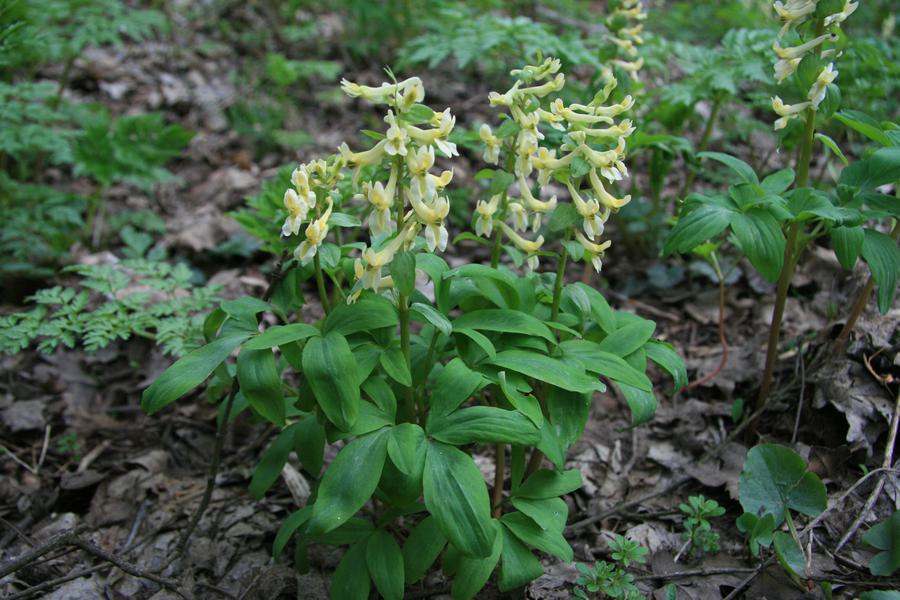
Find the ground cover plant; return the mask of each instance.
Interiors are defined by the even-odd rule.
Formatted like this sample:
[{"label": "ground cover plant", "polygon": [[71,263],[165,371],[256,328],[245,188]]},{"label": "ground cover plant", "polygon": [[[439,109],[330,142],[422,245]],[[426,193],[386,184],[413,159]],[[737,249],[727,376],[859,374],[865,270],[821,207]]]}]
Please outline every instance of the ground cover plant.
[{"label": "ground cover plant", "polygon": [[376,2],[105,0],[0,2],[0,228],[0,588],[5,598],[266,598],[896,598],[898,594],[898,313],[900,166],[896,10],[889,1],[824,0],[536,2]]}]

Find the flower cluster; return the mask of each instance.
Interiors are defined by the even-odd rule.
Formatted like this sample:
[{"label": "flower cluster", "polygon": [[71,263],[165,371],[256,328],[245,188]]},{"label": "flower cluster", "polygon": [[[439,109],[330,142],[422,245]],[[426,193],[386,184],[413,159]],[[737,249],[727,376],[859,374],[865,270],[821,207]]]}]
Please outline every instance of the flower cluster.
[{"label": "flower cluster", "polygon": [[[459,155],[455,145],[448,138],[456,122],[449,109],[436,113],[421,103],[426,93],[419,78],[411,78],[400,82],[384,83],[379,87],[363,86],[344,80],[341,87],[347,94],[389,107],[384,120],[387,126],[382,138],[369,150],[353,153],[345,142],[338,150],[346,164],[356,169],[353,180],[357,185],[363,167],[374,167],[374,177],[361,183],[357,198],[368,203],[371,209],[368,220],[371,242],[354,264],[356,283],[349,298],[352,303],[365,288],[379,292],[392,288],[391,277],[382,275],[382,269],[390,263],[399,251],[413,247],[419,232],[424,229],[424,242],[430,252],[446,250],[448,233],[444,223],[450,208],[449,200],[442,192],[452,180],[453,172],[445,169],[439,176],[431,173],[438,152],[447,157]],[[387,169],[387,183],[374,179]]]},{"label": "flower cluster", "polygon": [[305,230],[305,238],[295,249],[293,256],[303,264],[308,264],[315,256],[318,249],[324,241],[329,230],[328,221],[332,214],[334,202],[332,194],[342,176],[341,170],[343,163],[339,156],[332,156],[327,161],[319,159],[301,165],[293,171],[291,179],[293,187],[286,190],[283,201],[288,213],[282,227],[282,236],[297,235],[311,212],[314,214]]},{"label": "flower cluster", "polygon": [[643,29],[642,21],[646,19],[647,15],[643,8],[641,0],[613,0],[610,4],[610,11],[605,24],[610,32],[606,38],[616,46],[622,58],[613,59],[612,63],[626,72],[633,78],[637,79],[638,74],[644,63],[643,58],[638,56],[638,47],[644,43],[642,35]]},{"label": "flower cluster", "polygon": [[[787,104],[778,96],[772,97],[772,106],[778,117],[774,126],[776,130],[786,127],[788,122],[808,110],[816,111],[826,96],[828,87],[839,75],[831,61],[838,56],[838,50],[828,46],[838,40],[836,29],[859,7],[856,0],[844,0],[843,4],[830,0],[781,0],[774,2],[774,10],[783,23],[778,39],[772,46],[778,59],[774,67],[776,81],[780,83],[795,74],[804,60],[814,61],[817,76],[812,81],[804,100],[793,104]],[[782,46],[780,41],[791,29],[798,31],[806,22],[815,22],[819,24],[810,39],[793,46]]]},{"label": "flower cluster", "polygon": [[[505,172],[510,172],[517,183],[518,195],[512,196],[505,190],[477,203],[474,227],[476,234],[489,238],[497,224],[502,233],[520,250],[528,254],[528,266],[533,269],[538,266],[538,252],[545,241],[541,234],[531,241],[516,233],[530,228],[536,234],[541,227],[542,216],[554,210],[558,203],[556,195],[542,201],[539,190],[553,177],[566,183],[573,205],[581,219],[582,231],[576,231],[576,237],[598,273],[602,266],[601,258],[611,243],[599,241],[608,217],[630,201],[630,196],[618,198],[607,190],[602,180],[606,179],[609,183],[622,180],[628,173],[623,160],[626,148],[626,139],[635,130],[629,119],[616,122],[616,117],[632,108],[634,101],[630,95],[618,103],[604,106],[617,84],[611,72],[605,70],[606,86],[589,104],[565,104],[559,97],[543,108],[541,100],[550,94],[561,90],[565,81],[558,59],[547,59],[540,65],[512,71],[517,80],[511,89],[502,94],[493,91],[489,97],[491,105],[507,108],[510,118],[494,132],[488,125],[481,125],[480,136],[485,145],[484,159],[488,162],[499,165],[501,148],[506,150]],[[559,152],[540,144],[545,140],[540,124],[559,130],[564,136]],[[534,172],[536,181],[534,190],[528,179]],[[587,187],[581,188],[586,179]]]}]

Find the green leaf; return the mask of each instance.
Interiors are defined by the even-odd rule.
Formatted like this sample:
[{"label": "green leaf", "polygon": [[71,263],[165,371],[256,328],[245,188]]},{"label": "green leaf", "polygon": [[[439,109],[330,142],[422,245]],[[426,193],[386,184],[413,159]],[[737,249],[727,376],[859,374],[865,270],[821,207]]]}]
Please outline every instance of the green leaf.
[{"label": "green leaf", "polygon": [[843,268],[849,270],[853,269],[859,256],[862,251],[865,235],[863,228],[861,226],[849,227],[839,226],[831,229],[829,233],[831,238],[833,250]]},{"label": "green leaf", "polygon": [[643,346],[652,336],[656,327],[655,322],[644,319],[639,319],[616,330],[596,345],[599,350],[611,353],[624,358],[628,356]]},{"label": "green leaf", "polygon": [[784,532],[778,531],[774,533],[773,539],[776,556],[783,569],[789,574],[795,577],[800,578],[805,577],[806,570],[805,565],[805,557],[803,551],[791,535]]},{"label": "green leaf", "polygon": [[420,476],[426,450],[424,431],[417,424],[403,423],[392,428],[387,445],[388,454],[394,464],[404,475],[416,477]]},{"label": "green leaf", "polygon": [[674,383],[674,392],[679,390],[688,384],[685,363],[681,357],[670,344],[651,340],[644,347],[648,358],[665,370],[673,377]]},{"label": "green leaf", "polygon": [[523,543],[505,527],[502,527],[503,543],[500,562],[501,562],[498,585],[501,592],[508,592],[524,586],[533,580],[543,575],[543,567],[541,563]]},{"label": "green leaf", "polygon": [[457,446],[470,443],[508,443],[524,445],[536,445],[540,439],[540,432],[533,422],[520,412],[485,406],[478,406],[459,410],[445,416],[429,419],[428,427],[429,433],[434,439]]},{"label": "green leaf", "polygon": [[[583,340],[570,340],[559,344],[564,356],[572,358],[580,362],[587,371],[607,377],[615,381],[628,384],[648,391],[652,389],[652,384],[647,376],[629,365],[624,359],[617,355],[600,349],[600,344]],[[629,325],[622,329],[628,329]]]},{"label": "green leaf", "polygon": [[673,252],[687,253],[702,243],[711,240],[720,233],[730,224],[735,212],[717,205],[705,204],[686,213],[682,212],[676,224],[665,239],[662,254],[669,255]]},{"label": "green leaf", "polygon": [[431,514],[435,516],[444,535],[455,548],[467,556],[478,558],[491,556],[494,552],[497,533],[490,517],[490,502],[485,482],[480,471],[470,456],[452,446],[438,442],[429,442],[423,481],[425,504]]},{"label": "green leaf", "polygon": [[738,182],[742,182],[758,184],[759,180],[752,166],[737,158],[723,153],[713,152],[702,152],[698,154],[698,158],[708,158],[719,162],[725,165],[735,173],[738,177]]},{"label": "green leaf", "polygon": [[361,222],[358,218],[348,214],[337,212],[333,212],[328,220],[328,225],[332,227],[353,228],[361,226]]},{"label": "green leaf", "polygon": [[840,183],[856,187],[866,191],[900,179],[900,148],[882,148],[867,157],[852,164],[844,169],[841,174]]},{"label": "green leaf", "polygon": [[304,469],[316,478],[321,471],[324,460],[324,450],[326,442],[324,427],[320,424],[314,416],[308,416],[292,426],[295,430],[294,449]]},{"label": "green leaf", "polygon": [[445,315],[444,315],[431,305],[419,302],[411,304],[411,309],[414,315],[417,314],[422,316],[423,322],[427,322],[431,324],[442,333],[449,337],[453,329],[452,325]]},{"label": "green leaf", "polygon": [[768,514],[774,517],[776,526],[783,522],[785,511],[792,510],[814,517],[821,513],[826,507],[826,488],[817,475],[809,471],[803,458],[787,447],[774,444],[764,444],[753,447],[748,453],[739,481],[739,499],[744,511],[760,517]]},{"label": "green leaf", "polygon": [[357,365],[346,339],[338,332],[331,332],[323,337],[316,337],[309,340],[304,348],[302,360],[303,371],[321,408],[330,421],[340,430],[347,431],[353,426],[359,414],[360,395]]},{"label": "green leaf", "polygon": [[235,299],[226,300],[221,303],[221,308],[229,315],[240,320],[249,321],[253,321],[258,313],[264,312],[272,309],[272,306],[268,303],[255,297],[246,296]]},{"label": "green leaf", "polygon": [[591,306],[591,315],[603,331],[608,334],[613,332],[617,327],[615,318],[615,314],[602,294],[595,289],[581,282],[574,284],[588,296]]},{"label": "green leaf", "polygon": [[155,382],[144,391],[141,404],[144,411],[149,414],[153,414],[184,395],[205,381],[218,365],[225,361],[232,351],[250,336],[249,331],[224,336],[184,356],[163,372]]},{"label": "green leaf", "polygon": [[603,389],[603,384],[596,379],[560,360],[538,353],[515,349],[499,352],[491,362],[495,365],[539,380],[565,390],[584,393]]},{"label": "green leaf", "polygon": [[351,305],[342,303],[334,308],[325,319],[322,328],[323,334],[334,332],[346,335],[387,327],[397,326],[399,321],[397,311],[393,304],[384,297],[370,294],[366,294],[355,303]]},{"label": "green leaf", "polygon": [[868,265],[873,278],[878,285],[877,296],[878,307],[881,314],[885,314],[890,310],[896,290],[900,273],[900,249],[898,249],[897,242],[890,237],[875,230],[865,229],[862,250],[862,255]]},{"label": "green leaf", "polygon": [[486,383],[482,375],[472,370],[459,358],[453,358],[443,369],[437,379],[436,386],[431,397],[431,409],[429,413],[429,418],[436,418],[450,413],[457,409],[459,405],[469,398]]},{"label": "green leaf", "polygon": [[491,340],[479,332],[472,329],[459,328],[454,331],[454,333],[462,335],[468,338],[481,348],[489,358],[493,359],[496,355],[496,350]]},{"label": "green leaf", "polygon": [[293,447],[295,433],[293,425],[282,430],[263,455],[253,474],[249,488],[249,492],[252,497],[258,500],[262,498],[267,490],[271,487],[278,478],[285,463]]},{"label": "green leaf", "polygon": [[297,341],[301,341],[313,336],[319,335],[319,331],[313,326],[303,323],[295,323],[287,325],[271,327],[261,334],[250,339],[243,345],[243,349],[256,350],[268,349],[277,346]]},{"label": "green leaf", "polygon": [[515,497],[533,499],[543,499],[559,497],[579,489],[582,485],[582,479],[580,471],[574,469],[560,472],[540,469],[523,482],[515,493]]},{"label": "green leaf", "polygon": [[886,147],[893,145],[889,137],[886,135],[877,121],[868,115],[862,112],[848,109],[837,113],[833,116],[847,126],[879,144]]},{"label": "green leaf", "polygon": [[484,587],[498,563],[502,549],[503,539],[500,528],[495,521],[490,521],[489,525],[493,536],[491,550],[487,557],[470,558],[463,556],[459,561],[459,565],[451,587],[451,594],[454,600],[470,600]]},{"label": "green leaf", "polygon": [[549,227],[551,231],[557,233],[565,230],[579,222],[582,218],[572,204],[564,202],[558,204],[550,216]]},{"label": "green leaf", "polygon": [[355,439],[341,450],[326,471],[319,486],[312,516],[307,529],[308,535],[317,535],[330,532],[348,521],[371,497],[379,482],[386,458],[389,429],[385,428]]},{"label": "green leaf", "polygon": [[400,114],[401,120],[413,125],[423,124],[429,122],[434,116],[434,110],[423,104],[414,104],[408,111]]},{"label": "green leaf", "polygon": [[278,560],[285,546],[296,530],[308,520],[311,514],[312,506],[307,506],[294,512],[285,519],[278,531],[274,540],[272,553],[275,560]]},{"label": "green leaf", "polygon": [[538,526],[531,518],[520,512],[506,513],[501,518],[501,523],[523,542],[542,551],[557,557],[566,562],[571,562],[573,558],[573,550],[560,531],[545,530]]},{"label": "green leaf", "polygon": [[412,386],[412,377],[405,357],[401,350],[395,346],[382,352],[379,356],[379,361],[386,374],[403,386],[408,387]]},{"label": "green leaf", "polygon": [[787,190],[793,182],[795,178],[795,173],[793,169],[789,167],[773,173],[766,177],[760,184],[765,191],[771,194],[777,195]]},{"label": "green leaf", "polygon": [[897,510],[888,518],[873,527],[864,535],[863,542],[881,551],[869,561],[869,568],[872,575],[882,577],[891,576],[900,566],[900,510]]},{"label": "green leaf", "polygon": [[765,279],[772,282],[778,279],[784,264],[785,238],[780,225],[773,215],[764,209],[751,209],[744,213],[738,213],[733,216],[731,226],[741,250]]},{"label": "green leaf", "polygon": [[537,399],[533,396],[529,394],[523,394],[511,384],[507,380],[505,371],[500,371],[498,374],[499,385],[503,394],[513,407],[529,418],[536,427],[541,427],[544,420],[543,412]]},{"label": "green leaf", "polygon": [[367,543],[363,541],[354,544],[347,550],[334,573],[331,579],[330,600],[368,600],[371,585],[366,558]]},{"label": "green leaf", "polygon": [[543,323],[531,315],[522,312],[504,309],[484,309],[461,315],[453,321],[453,329],[469,329],[507,333],[513,333],[540,337],[555,344],[556,340],[551,330]]},{"label": "green leaf", "polygon": [[371,578],[377,590],[385,600],[402,600],[405,584],[403,555],[399,546],[394,537],[383,529],[379,529],[369,538],[366,548],[366,561]]},{"label": "green leaf", "polygon": [[403,553],[406,583],[411,584],[422,578],[440,554],[447,543],[436,518],[430,515],[424,519],[412,530],[403,547]]},{"label": "green leaf", "polygon": [[254,350],[243,347],[237,359],[236,375],[240,385],[241,391],[253,409],[257,411],[262,417],[278,426],[283,426],[285,422],[285,401],[282,392],[281,380],[277,370],[273,353],[270,349]]},{"label": "green leaf", "polygon": [[836,157],[838,157],[845,166],[850,165],[848,160],[836,142],[830,137],[821,133],[816,133],[814,137],[824,144]]},{"label": "green leaf", "polygon": [[416,264],[415,255],[409,251],[396,254],[389,266],[390,274],[398,291],[405,296],[410,296],[415,291],[416,269]]},{"label": "green leaf", "polygon": [[900,592],[896,591],[880,590],[870,591],[864,592],[860,595],[859,600],[900,600]]},{"label": "green leaf", "polygon": [[619,388],[629,407],[631,414],[631,425],[635,427],[647,422],[654,416],[657,406],[657,401],[653,393],[649,391],[639,389],[626,384],[620,383]]},{"label": "green leaf", "polygon": [[560,532],[564,530],[568,514],[568,507],[563,499],[557,497],[537,500],[517,497],[512,497],[513,506],[533,520],[538,526],[545,530]]}]

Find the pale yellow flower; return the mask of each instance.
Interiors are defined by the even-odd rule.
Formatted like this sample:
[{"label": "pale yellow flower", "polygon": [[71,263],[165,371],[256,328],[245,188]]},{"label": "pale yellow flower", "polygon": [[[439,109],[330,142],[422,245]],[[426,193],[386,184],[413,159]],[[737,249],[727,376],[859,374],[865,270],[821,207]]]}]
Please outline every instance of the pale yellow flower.
[{"label": "pale yellow flower", "polygon": [[393,207],[396,190],[396,184],[398,175],[397,169],[392,167],[388,182],[385,187],[380,181],[373,184],[367,182],[363,183],[363,191],[368,201],[373,207],[368,223],[373,235],[377,236],[388,235],[393,231],[394,225],[391,219],[391,211]]},{"label": "pale yellow flower", "polygon": [[[533,241],[525,239],[504,223],[500,222],[499,224],[504,233],[517,248],[522,251],[533,256],[542,246],[544,242],[544,238],[541,234]],[[537,267],[537,261],[530,261],[528,266],[534,269]]]},{"label": "pale yellow flower", "polygon": [[782,37],[790,27],[803,22],[816,11],[817,0],[787,0],[784,2],[780,1],[776,1],[773,6],[776,13],[784,23],[778,37]]},{"label": "pale yellow flower", "polygon": [[499,138],[494,135],[489,125],[485,123],[481,125],[479,132],[479,136],[485,145],[483,153],[483,158],[485,162],[496,165],[499,161],[499,155],[501,142]]},{"label": "pale yellow flower", "polygon": [[513,226],[516,230],[525,231],[528,227],[528,216],[527,212],[522,204],[515,202],[511,202],[507,205],[510,212],[510,217],[512,218]]},{"label": "pale yellow flower", "polygon": [[283,236],[295,235],[299,233],[300,228],[308,213],[310,206],[300,198],[295,190],[288,188],[284,195],[283,202],[289,213],[283,224],[282,231]]},{"label": "pale yellow flower", "polygon": [[532,229],[536,231],[541,225],[541,215],[545,214],[553,210],[557,205],[557,198],[554,194],[549,200],[542,201],[534,197],[524,177],[519,177],[518,181],[520,193],[524,206],[530,211],[535,213],[532,225]]},{"label": "pale yellow flower", "polygon": [[620,199],[616,198],[605,189],[600,179],[597,175],[596,169],[592,169],[589,174],[589,179],[592,190],[596,199],[604,206],[614,211],[618,210],[630,202],[631,196],[627,195]]},{"label": "pale yellow flower", "polygon": [[811,102],[808,101],[790,105],[784,103],[778,95],[772,99],[772,104],[773,110],[781,117],[775,121],[774,129],[778,130],[786,127],[788,121],[794,118],[811,106]]},{"label": "pale yellow flower", "polygon": [[332,212],[333,204],[330,197],[328,207],[321,217],[311,222],[306,230],[306,239],[294,250],[294,257],[304,265],[308,264],[315,256],[319,247],[325,240],[329,231],[328,222]]},{"label": "pale yellow flower", "polygon": [[493,216],[497,211],[503,193],[492,196],[489,201],[479,200],[476,206],[475,234],[486,238],[491,236],[493,229]]},{"label": "pale yellow flower", "polygon": [[547,57],[539,66],[526,65],[521,69],[515,69],[509,72],[514,77],[528,81],[541,80],[557,73],[561,67],[561,60]]},{"label": "pale yellow flower", "polygon": [[827,86],[835,80],[839,72],[834,70],[834,66],[831,62],[820,73],[808,93],[808,98],[811,102],[811,108],[816,111],[826,95]]},{"label": "pale yellow flower", "polygon": [[384,120],[390,125],[386,133],[386,140],[385,151],[388,155],[395,156],[407,156],[407,146],[410,137],[407,132],[406,128],[402,127],[398,124],[396,117],[390,109]]},{"label": "pale yellow flower", "polygon": [[859,5],[858,1],[850,0],[845,0],[843,10],[825,18],[824,25],[827,27],[840,24],[856,11]]},{"label": "pale yellow flower", "polygon": [[590,256],[592,265],[597,273],[601,272],[602,268],[602,257],[604,256],[605,250],[609,248],[612,242],[608,240],[600,244],[593,243],[584,236],[578,230],[575,233],[576,240],[583,246],[585,252]]},{"label": "pale yellow flower", "polygon": [[351,97],[359,97],[374,103],[388,104],[395,105],[399,99],[401,103],[411,103],[419,102],[424,99],[424,88],[420,78],[413,77],[395,84],[383,83],[378,87],[362,86],[342,78],[341,85],[344,92]]},{"label": "pale yellow flower", "polygon": [[794,73],[802,59],[800,58],[795,58],[793,59],[779,59],[775,64],[775,77],[777,82],[780,83]]},{"label": "pale yellow flower", "polygon": [[826,33],[797,46],[791,47],[781,47],[777,40],[773,45],[773,49],[779,58],[785,60],[789,60],[797,58],[801,58],[810,51],[813,50],[827,41],[834,41],[837,37],[831,33]]},{"label": "pale yellow flower", "polygon": [[444,252],[448,242],[448,233],[444,225],[444,220],[449,213],[449,200],[445,197],[437,196],[432,203],[425,202],[412,194],[408,194],[408,198],[418,219],[425,227],[425,234],[427,247],[432,253],[437,248]]},{"label": "pale yellow flower", "polygon": [[586,234],[592,239],[599,237],[604,231],[604,223],[610,211],[601,212],[600,204],[597,200],[592,198],[584,199],[570,182],[567,185],[576,210],[582,218],[582,227]]}]

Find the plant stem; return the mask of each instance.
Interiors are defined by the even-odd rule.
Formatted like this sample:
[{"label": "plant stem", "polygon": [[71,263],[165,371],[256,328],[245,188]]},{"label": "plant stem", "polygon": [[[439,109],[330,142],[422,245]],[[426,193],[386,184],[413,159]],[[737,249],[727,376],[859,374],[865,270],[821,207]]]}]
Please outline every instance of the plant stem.
[{"label": "plant stem", "polygon": [[497,268],[499,264],[501,256],[502,244],[502,229],[497,228],[494,239],[491,256],[491,268]]},{"label": "plant stem", "polygon": [[492,517],[499,518],[502,512],[503,486],[505,477],[506,463],[506,445],[502,443],[495,444],[495,469],[494,486],[492,492]]},{"label": "plant stem", "polygon": [[689,390],[697,387],[711,380],[717,376],[726,365],[729,357],[729,348],[725,334],[725,326],[726,288],[725,277],[722,271],[715,252],[711,252],[710,261],[717,276],[719,287],[719,303],[718,328],[719,338],[722,349],[722,356],[718,365],[713,371],[699,379],[689,384],[685,389]]},{"label": "plant stem", "polygon": [[[412,371],[410,348],[410,319],[408,301],[408,297],[403,294],[399,294],[398,307],[400,326],[400,336],[401,350],[409,372],[411,375]],[[406,422],[412,422],[415,420],[414,397],[414,391],[411,384],[404,391],[404,401],[400,417],[401,421]]]},{"label": "plant stem", "polygon": [[551,309],[551,315],[550,320],[555,321],[558,316],[562,290],[565,277],[565,271],[567,263],[568,255],[566,244],[572,237],[573,230],[570,226],[567,230],[563,240],[562,251],[558,262]]},{"label": "plant stem", "polygon": [[[875,285],[875,279],[870,275],[866,284],[857,297],[851,309],[846,322],[838,336],[834,342],[831,350],[833,355],[837,355],[842,352],[848,343],[849,337],[854,328],[859,317],[867,305]],[[895,242],[900,236],[900,221],[895,220],[890,236]]]},{"label": "plant stem", "polygon": [[801,151],[797,167],[797,171],[796,188],[806,187],[808,183],[812,150],[814,141],[816,112],[807,108],[807,117],[802,142]]},{"label": "plant stem", "polygon": [[314,257],[314,264],[315,276],[318,292],[323,309],[326,315],[330,313],[331,308],[329,299],[325,287],[322,272],[319,254],[317,252]]},{"label": "plant stem", "polygon": [[[800,248],[795,248],[801,225],[797,221],[790,225],[787,238],[783,268],[777,284],[775,304],[773,310],[768,340],[765,367],[756,403],[756,410],[761,409],[767,402],[772,382],[775,364],[777,359],[780,330],[790,284],[800,252]],[[755,432],[755,423],[750,426],[750,436]]]},{"label": "plant stem", "polygon": [[[697,153],[703,152],[707,147],[716,123],[723,104],[724,98],[724,94],[717,94],[714,99],[710,114],[706,122],[705,127],[697,147]],[[690,169],[680,194],[683,199],[690,191],[696,178],[697,170]]]}]

